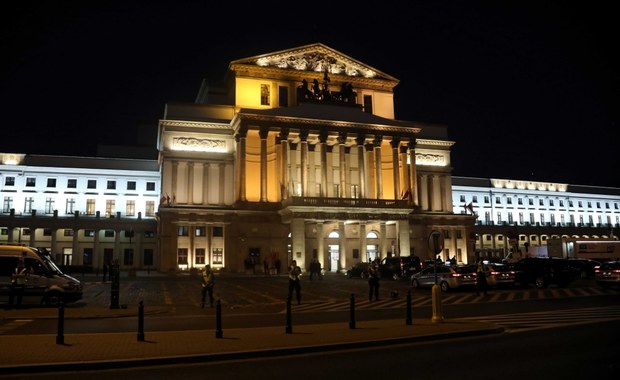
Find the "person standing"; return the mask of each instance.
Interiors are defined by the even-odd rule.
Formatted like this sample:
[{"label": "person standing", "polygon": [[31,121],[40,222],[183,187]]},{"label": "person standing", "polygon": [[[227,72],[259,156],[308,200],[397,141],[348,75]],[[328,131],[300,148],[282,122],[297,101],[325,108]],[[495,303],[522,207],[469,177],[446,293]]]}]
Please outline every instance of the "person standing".
[{"label": "person standing", "polygon": [[104,261],[103,266],[103,282],[106,282],[106,280],[108,272],[108,265],[106,261]]},{"label": "person standing", "polygon": [[379,274],[378,267],[376,262],[371,262],[368,268],[368,273],[369,277],[368,281],[369,287],[369,301],[372,301],[374,295],[375,300],[378,301],[379,293]]},{"label": "person standing", "polygon": [[207,263],[201,273],[201,283],[202,287],[201,300],[202,301],[201,306],[203,308],[205,307],[206,297],[208,293],[210,306],[212,308],[214,305],[213,291],[214,285],[214,276],[213,272]]},{"label": "person standing", "polygon": [[479,259],[476,272],[476,291],[477,295],[479,295],[481,291],[482,291],[485,296],[487,295],[487,291],[488,285],[486,277],[486,272],[484,263],[481,259],[480,261]]},{"label": "person standing", "polygon": [[296,294],[297,304],[299,305],[301,301],[301,289],[300,280],[301,270],[296,261],[297,260],[293,260],[290,265],[288,269],[289,284],[288,291],[288,300],[292,301],[293,290]]},{"label": "person standing", "polygon": [[23,293],[24,293],[26,282],[27,271],[22,260],[20,260],[12,275],[11,284],[11,290],[9,300],[9,308],[12,308],[15,301],[15,306],[21,306]]}]

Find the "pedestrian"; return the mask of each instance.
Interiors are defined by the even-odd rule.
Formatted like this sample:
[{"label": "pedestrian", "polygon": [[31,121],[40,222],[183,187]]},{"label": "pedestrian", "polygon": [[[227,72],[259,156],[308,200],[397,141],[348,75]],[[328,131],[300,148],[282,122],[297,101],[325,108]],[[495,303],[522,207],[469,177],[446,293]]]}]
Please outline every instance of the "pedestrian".
[{"label": "pedestrian", "polygon": [[485,266],[482,260],[479,260],[477,267],[476,274],[476,291],[477,295],[480,295],[481,290],[486,297],[487,292],[488,284],[487,282]]},{"label": "pedestrian", "polygon": [[17,307],[21,306],[23,293],[24,293],[26,283],[27,271],[22,260],[20,260],[17,267],[15,268],[11,278],[11,288],[8,307],[11,308],[15,305]]},{"label": "pedestrian", "polygon": [[288,269],[289,284],[288,291],[288,300],[292,301],[293,290],[296,294],[297,304],[300,304],[301,300],[301,287],[300,282],[301,268],[297,264],[296,260],[293,260],[290,265]]},{"label": "pedestrian", "polygon": [[281,270],[281,262],[279,258],[276,258],[275,263],[276,275],[279,275]]},{"label": "pedestrian", "polygon": [[263,264],[264,270],[264,274],[267,275],[269,274],[269,265],[267,259],[264,259]]},{"label": "pedestrian", "polygon": [[379,273],[377,263],[373,262],[369,264],[368,270],[369,280],[368,278],[369,290],[369,301],[372,301],[374,295],[375,300],[378,301],[379,299],[379,289],[380,285],[379,280]]},{"label": "pedestrian", "polygon": [[214,285],[214,276],[213,272],[207,263],[201,273],[201,283],[202,287],[201,300],[202,302],[200,307],[205,308],[206,296],[208,293],[210,306],[212,308],[214,305],[213,291]]},{"label": "pedestrian", "polygon": [[321,264],[317,259],[316,262],[316,275],[318,280],[322,279],[322,268]]}]

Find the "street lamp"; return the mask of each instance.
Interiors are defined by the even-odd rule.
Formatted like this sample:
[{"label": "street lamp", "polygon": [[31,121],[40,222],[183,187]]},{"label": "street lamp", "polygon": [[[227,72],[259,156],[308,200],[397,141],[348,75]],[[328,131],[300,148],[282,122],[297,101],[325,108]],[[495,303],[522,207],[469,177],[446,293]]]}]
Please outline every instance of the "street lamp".
[{"label": "street lamp", "polygon": [[441,308],[441,289],[438,284],[437,267],[437,261],[436,256],[443,251],[444,243],[444,239],[442,233],[434,229],[429,236],[428,240],[428,244],[429,248],[434,254],[434,284],[432,288],[432,307],[433,311],[432,322],[441,322],[443,319]]}]

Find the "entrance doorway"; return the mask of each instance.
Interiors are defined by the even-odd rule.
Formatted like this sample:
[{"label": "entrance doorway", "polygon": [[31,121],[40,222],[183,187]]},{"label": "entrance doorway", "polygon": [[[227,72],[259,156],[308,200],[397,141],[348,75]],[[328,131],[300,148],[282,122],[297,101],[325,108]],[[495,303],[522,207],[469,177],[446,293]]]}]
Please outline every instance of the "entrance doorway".
[{"label": "entrance doorway", "polygon": [[376,245],[367,245],[366,251],[367,253],[367,262],[371,262],[377,259],[378,259],[378,246]]},{"label": "entrance doorway", "polygon": [[338,271],[339,263],[339,246],[337,245],[328,245],[328,249],[330,260],[330,264],[329,271],[332,272],[336,272]]}]

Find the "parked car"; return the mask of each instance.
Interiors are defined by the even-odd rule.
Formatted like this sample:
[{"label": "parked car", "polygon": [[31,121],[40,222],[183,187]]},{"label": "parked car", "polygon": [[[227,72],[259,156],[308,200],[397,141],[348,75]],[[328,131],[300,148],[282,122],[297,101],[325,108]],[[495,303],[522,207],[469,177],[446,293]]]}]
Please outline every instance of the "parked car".
[{"label": "parked car", "polygon": [[487,282],[489,286],[501,287],[504,286],[510,286],[514,285],[515,281],[515,272],[509,265],[501,263],[494,262],[490,262],[485,264],[487,276]]},{"label": "parked car", "polygon": [[419,272],[421,269],[421,262],[419,257],[415,256],[394,256],[383,258],[379,264],[379,273],[382,278],[393,278],[394,280],[407,279],[413,274]]},{"label": "parked car", "polygon": [[583,279],[592,278],[594,277],[595,271],[602,264],[598,261],[589,259],[574,258],[570,258],[568,261],[570,266],[576,274],[576,276]]},{"label": "parked car", "polygon": [[614,261],[609,261],[601,263],[600,267],[596,269],[594,278],[597,284],[603,287],[616,287],[620,286],[620,261],[616,260]]},{"label": "parked car", "polygon": [[[444,265],[436,265],[437,277],[437,283],[443,292],[447,292],[451,290],[466,286],[475,286],[476,282],[476,271],[475,266],[467,265],[448,266]],[[411,284],[413,288],[428,287],[432,287],[435,283],[435,266],[430,266],[411,276]]]},{"label": "parked car", "polygon": [[569,264],[568,259],[543,257],[529,257],[520,260],[512,265],[515,272],[515,282],[523,286],[527,286],[533,284],[538,288],[545,288],[550,285],[557,285],[561,287],[565,287],[576,278],[575,273]]},{"label": "parked car", "polygon": [[345,271],[345,276],[348,278],[368,278],[368,271],[369,263],[367,262],[359,262],[354,265]]}]

